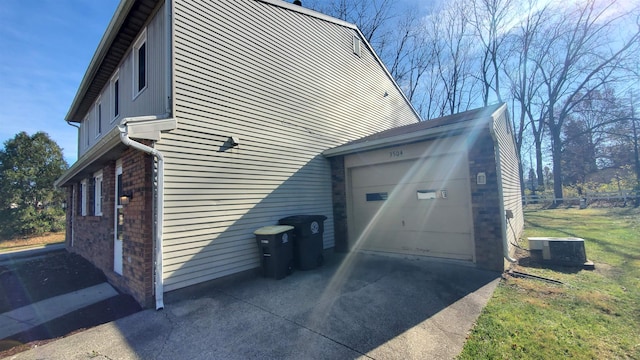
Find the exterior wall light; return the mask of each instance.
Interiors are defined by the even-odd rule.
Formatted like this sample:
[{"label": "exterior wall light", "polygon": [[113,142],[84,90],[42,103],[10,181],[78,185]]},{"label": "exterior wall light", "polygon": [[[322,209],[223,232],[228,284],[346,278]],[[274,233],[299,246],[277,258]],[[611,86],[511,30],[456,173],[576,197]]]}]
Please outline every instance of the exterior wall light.
[{"label": "exterior wall light", "polygon": [[119,201],[121,205],[128,205],[133,196],[133,194],[131,193],[125,193],[127,194],[123,194],[119,197]]}]

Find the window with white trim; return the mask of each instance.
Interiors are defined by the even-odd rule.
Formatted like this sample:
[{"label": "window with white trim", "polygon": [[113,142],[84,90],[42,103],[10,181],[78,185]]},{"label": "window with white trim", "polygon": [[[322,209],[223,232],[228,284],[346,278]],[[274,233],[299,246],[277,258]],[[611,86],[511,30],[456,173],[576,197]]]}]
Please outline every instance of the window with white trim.
[{"label": "window with white trim", "polygon": [[112,121],[118,118],[120,114],[120,91],[119,74],[117,71],[111,80],[111,99]]},{"label": "window with white trim", "polygon": [[102,170],[94,174],[94,216],[102,216],[102,212],[103,182],[103,175]]},{"label": "window with white trim", "polygon": [[86,179],[85,179],[81,181],[81,189],[80,193],[81,199],[80,198],[81,205],[80,203],[81,211],[81,216],[87,216],[87,205],[88,199],[87,195],[88,189],[88,183]]},{"label": "window with white trim", "polygon": [[133,84],[134,86],[133,90],[134,98],[138,96],[147,86],[147,78],[148,66],[147,58],[148,60],[146,43],[147,38],[146,29],[145,29],[135,43],[133,47]]},{"label": "window with white trim", "polygon": [[98,100],[95,107],[96,111],[95,118],[96,123],[95,132],[95,136],[96,138],[100,136],[102,132],[102,105],[100,101]]}]

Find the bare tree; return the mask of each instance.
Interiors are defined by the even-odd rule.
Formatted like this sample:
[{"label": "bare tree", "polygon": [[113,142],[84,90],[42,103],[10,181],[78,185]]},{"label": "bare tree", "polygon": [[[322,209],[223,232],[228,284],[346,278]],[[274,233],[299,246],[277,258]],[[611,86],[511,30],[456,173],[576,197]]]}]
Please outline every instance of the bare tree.
[{"label": "bare tree", "polygon": [[401,13],[399,7],[395,6],[391,0],[332,0],[319,6],[314,3],[310,6],[326,14],[357,25],[367,41],[375,48],[378,53],[383,52],[385,47],[388,42],[388,29],[392,28]]},{"label": "bare tree", "polygon": [[513,110],[518,110],[517,115],[513,117],[516,147],[518,153],[522,155],[522,148],[526,137],[531,137],[535,147],[536,167],[536,176],[538,188],[544,188],[543,153],[544,118],[535,118],[538,113],[540,88],[542,84],[539,80],[539,71],[532,59],[543,57],[546,55],[535,47],[535,41],[541,32],[543,25],[547,20],[548,6],[538,6],[538,0],[529,0],[526,5],[527,12],[515,29],[508,35],[509,49],[506,53],[513,59],[503,67],[510,91],[510,95],[513,99]]},{"label": "bare tree", "polygon": [[385,63],[394,79],[400,84],[409,100],[413,102],[415,94],[420,90],[421,80],[429,66],[434,60],[431,54],[430,48],[425,44],[427,40],[423,31],[421,20],[417,15],[417,11],[409,11],[406,16],[401,17],[396,27],[392,30],[387,38],[388,43],[384,47],[385,53],[381,54],[382,59],[386,59]]},{"label": "bare tree", "polygon": [[623,63],[632,48],[640,39],[640,27],[636,28],[625,41],[614,41],[613,33],[616,22],[621,21],[626,14],[612,14],[614,1],[602,6],[595,0],[588,0],[577,7],[566,12],[561,12],[544,32],[539,34],[541,49],[547,56],[534,60],[536,67],[540,73],[544,89],[543,102],[538,115],[540,119],[545,119],[551,138],[554,184],[554,196],[559,199],[563,198],[562,187],[563,183],[562,168],[562,129],[565,121],[577,105],[586,100],[594,91],[618,80],[617,75],[623,68]]},{"label": "bare tree", "polygon": [[465,5],[464,0],[454,0],[448,4],[436,14],[431,16],[429,25],[433,39],[433,55],[437,63],[437,73],[444,96],[438,116],[458,113],[469,109],[477,100],[476,88],[477,82],[477,77],[474,73],[473,58],[473,35]]},{"label": "bare tree", "polygon": [[502,102],[501,87],[500,81],[501,77],[500,69],[502,65],[502,58],[503,44],[507,38],[506,34],[510,29],[512,18],[517,12],[514,11],[514,0],[471,0],[472,16],[470,20],[475,29],[475,34],[482,46],[481,53],[481,58],[479,63],[481,68],[480,73],[482,88],[482,99],[484,106],[488,106],[491,92],[493,92],[497,101]]}]

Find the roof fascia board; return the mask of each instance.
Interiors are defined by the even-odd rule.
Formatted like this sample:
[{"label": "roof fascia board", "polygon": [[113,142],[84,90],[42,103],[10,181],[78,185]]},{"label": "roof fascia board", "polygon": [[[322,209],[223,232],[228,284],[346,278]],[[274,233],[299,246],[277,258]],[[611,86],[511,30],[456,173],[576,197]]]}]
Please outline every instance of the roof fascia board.
[{"label": "roof fascia board", "polygon": [[337,18],[332,17],[330,16],[302,6],[279,0],[257,0],[257,1],[268,4],[283,8],[307,15],[313,17],[329,22],[342,26],[350,28],[355,30],[357,27],[356,25]]},{"label": "roof fascia board", "polygon": [[110,47],[116,37],[128,14],[136,0],[122,0],[119,4],[105,32],[102,37],[96,50],[83,77],[70,107],[65,117],[65,121],[76,122],[70,117],[75,113],[86,93]]},{"label": "roof fascia board", "polygon": [[70,180],[84,170],[88,166],[111,150],[115,147],[120,144],[120,138],[119,136],[120,132],[117,127],[114,127],[96,144],[84,154],[59,178],[54,182],[54,186],[58,188],[65,185]]},{"label": "roof fascia board", "polygon": [[348,144],[338,147],[326,150],[322,154],[326,157],[333,157],[382,148],[392,146],[431,139],[454,133],[461,133],[470,128],[475,128],[486,122],[488,118],[494,118],[492,116],[475,119],[461,123],[457,123],[430,128],[417,131],[369,141],[350,145]]}]

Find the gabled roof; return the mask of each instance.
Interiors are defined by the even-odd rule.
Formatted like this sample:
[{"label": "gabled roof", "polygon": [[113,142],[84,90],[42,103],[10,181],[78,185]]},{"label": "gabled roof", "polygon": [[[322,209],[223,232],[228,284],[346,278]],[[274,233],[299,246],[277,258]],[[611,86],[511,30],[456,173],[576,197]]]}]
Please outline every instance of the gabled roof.
[{"label": "gabled roof", "polygon": [[[81,123],[83,115],[87,112],[111,77],[139,33],[145,25],[158,6],[164,2],[163,0],[121,0],[102,38],[81,82],[77,92],[65,118],[66,121]],[[361,38],[364,39],[356,25],[326,15],[301,6],[278,0],[255,0],[283,8],[345,27],[351,28],[358,32]],[[375,53],[366,40],[363,42],[374,55]],[[378,62],[386,70],[381,60],[375,55]],[[387,70],[388,76],[393,79]]]},{"label": "gabled roof", "polygon": [[327,157],[337,156],[389,146],[447,136],[460,133],[468,129],[482,126],[506,110],[506,103],[501,103],[492,105],[434,119],[390,129],[358,139],[337,147],[324,151],[323,155]]}]

